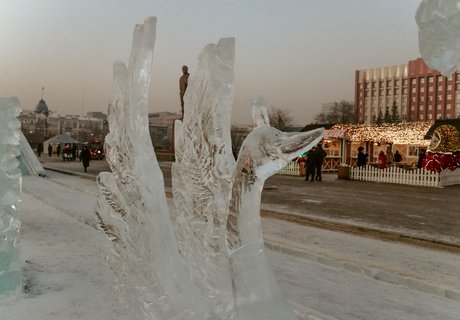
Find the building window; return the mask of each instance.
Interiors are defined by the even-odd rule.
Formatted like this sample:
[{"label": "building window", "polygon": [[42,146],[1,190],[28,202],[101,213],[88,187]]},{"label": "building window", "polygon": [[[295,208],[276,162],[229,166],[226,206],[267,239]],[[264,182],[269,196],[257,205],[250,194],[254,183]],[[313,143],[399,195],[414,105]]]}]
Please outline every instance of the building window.
[{"label": "building window", "polygon": [[424,110],[424,106],[422,105],[420,105],[419,108],[420,111],[423,111]]},{"label": "building window", "polygon": [[423,84],[425,83],[425,78],[420,78],[420,83]]},{"label": "building window", "polygon": [[452,90],[452,86],[450,83],[447,87],[448,90]]},{"label": "building window", "polygon": [[414,77],[412,80],[411,78],[411,83],[414,84],[416,84],[416,80]]},{"label": "building window", "polygon": [[433,77],[431,76],[429,77],[428,78],[429,83],[433,83]]},{"label": "building window", "polygon": [[428,105],[428,110],[431,111],[432,109],[432,105]]},{"label": "building window", "polygon": [[450,110],[451,108],[451,104],[447,104],[446,106],[446,110]]},{"label": "building window", "polygon": [[441,114],[438,113],[436,116],[436,119],[441,119]]},{"label": "building window", "polygon": [[415,109],[414,110],[414,105],[411,105],[410,107],[410,111],[414,111]]},{"label": "building window", "polygon": [[421,93],[425,92],[425,88],[423,87],[421,87],[420,90],[420,92],[423,92]]},{"label": "building window", "polygon": [[429,86],[429,92],[433,92],[433,87],[431,86]]},{"label": "building window", "polygon": [[420,120],[423,120],[424,119],[424,115],[422,114],[420,114],[419,117]]},{"label": "building window", "polygon": [[442,107],[439,103],[437,106],[437,110],[441,110],[441,106]]},{"label": "building window", "polygon": [[443,81],[443,77],[441,76],[437,76],[437,80],[439,83]]},{"label": "building window", "polygon": [[425,98],[422,94],[419,98],[420,101],[423,102],[425,101]]},{"label": "building window", "polygon": [[432,118],[432,114],[428,114],[428,119],[431,120]]},{"label": "building window", "polygon": [[414,93],[416,92],[416,88],[414,87],[413,86],[411,92]]},{"label": "building window", "polygon": [[440,86],[442,85],[438,86],[438,92],[441,91],[442,91],[442,86]]},{"label": "building window", "polygon": [[447,94],[447,99],[450,100],[451,100],[452,96],[451,94]]}]

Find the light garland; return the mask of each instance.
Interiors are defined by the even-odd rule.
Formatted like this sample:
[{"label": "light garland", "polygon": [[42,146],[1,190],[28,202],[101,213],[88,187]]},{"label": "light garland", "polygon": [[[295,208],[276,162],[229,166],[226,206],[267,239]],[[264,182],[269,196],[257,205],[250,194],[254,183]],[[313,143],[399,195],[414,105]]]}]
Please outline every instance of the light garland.
[{"label": "light garland", "polygon": [[325,138],[347,139],[350,141],[364,141],[382,143],[388,143],[408,145],[414,145],[427,146],[430,144],[430,140],[425,140],[424,137],[426,133],[434,123],[434,121],[415,122],[403,122],[388,124],[377,125],[355,124],[336,124],[329,130],[325,130]]},{"label": "light garland", "polygon": [[439,142],[432,149],[432,151],[441,152],[450,152],[456,150],[460,150],[460,142],[457,130],[454,126],[450,125],[442,125],[436,129],[434,134],[438,134],[437,135],[436,139],[439,139]]}]

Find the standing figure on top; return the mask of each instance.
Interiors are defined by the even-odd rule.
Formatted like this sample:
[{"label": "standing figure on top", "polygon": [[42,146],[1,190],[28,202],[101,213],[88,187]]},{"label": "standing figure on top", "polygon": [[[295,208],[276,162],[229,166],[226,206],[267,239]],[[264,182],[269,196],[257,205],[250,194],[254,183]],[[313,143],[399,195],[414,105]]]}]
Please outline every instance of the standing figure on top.
[{"label": "standing figure on top", "polygon": [[183,74],[180,78],[179,82],[180,94],[181,109],[182,115],[181,113],[182,120],[184,117],[184,97],[188,84],[188,79],[190,75],[188,72],[188,68],[185,64],[183,67],[182,65],[182,72]]}]

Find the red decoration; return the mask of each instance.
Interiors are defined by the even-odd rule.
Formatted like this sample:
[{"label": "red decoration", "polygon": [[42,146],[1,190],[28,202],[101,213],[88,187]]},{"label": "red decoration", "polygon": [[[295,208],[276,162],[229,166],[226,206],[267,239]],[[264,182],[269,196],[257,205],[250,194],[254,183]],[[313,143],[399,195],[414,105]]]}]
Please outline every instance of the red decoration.
[{"label": "red decoration", "polygon": [[460,167],[460,151],[449,153],[439,153],[427,152],[426,157],[426,162],[425,169],[432,171],[440,172],[446,169],[453,171]]}]

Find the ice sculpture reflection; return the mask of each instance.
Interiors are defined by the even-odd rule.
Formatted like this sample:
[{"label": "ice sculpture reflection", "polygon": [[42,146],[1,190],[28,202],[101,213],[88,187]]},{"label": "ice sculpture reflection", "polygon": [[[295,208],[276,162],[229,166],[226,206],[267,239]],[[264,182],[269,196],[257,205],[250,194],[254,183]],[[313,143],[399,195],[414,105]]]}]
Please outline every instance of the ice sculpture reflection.
[{"label": "ice sculpture reflection", "polygon": [[102,173],[97,177],[101,192],[96,210],[99,225],[113,242],[114,255],[108,262],[118,277],[120,294],[138,318],[153,319],[242,319],[296,319],[278,288],[272,271],[265,257],[260,222],[260,198],[264,181],[297,155],[309,149],[321,139],[322,130],[293,134],[283,133],[268,126],[265,106],[255,105],[254,118],[258,126],[244,142],[236,164],[231,154],[230,127],[233,87],[234,39],[226,38],[205,47],[200,54],[198,68],[190,80],[185,99],[184,122],[176,121],[176,161],[173,167],[173,191],[177,214],[176,235],[168,211],[161,171],[155,158],[148,131],[147,114],[148,87],[155,35],[155,18],[148,18],[144,25],[136,26],[128,69],[121,63],[115,63],[113,97],[109,117],[110,134],[106,138],[107,159],[113,173]]},{"label": "ice sculpture reflection", "polygon": [[460,2],[457,0],[423,0],[419,6],[416,13],[416,20],[419,30],[419,46],[420,52],[426,63],[432,68],[438,70],[445,76],[450,76],[457,68],[460,63]]},{"label": "ice sculpture reflection", "polygon": [[20,112],[20,107],[19,100],[15,97],[9,98],[0,98],[0,206],[0,296],[9,293],[11,293],[18,289],[20,281],[20,268],[17,262],[17,247],[16,249],[17,237],[20,226],[18,202],[20,201],[21,183],[21,173],[19,167],[19,163],[16,157],[20,154],[19,144],[20,136],[20,122],[17,118]]}]

